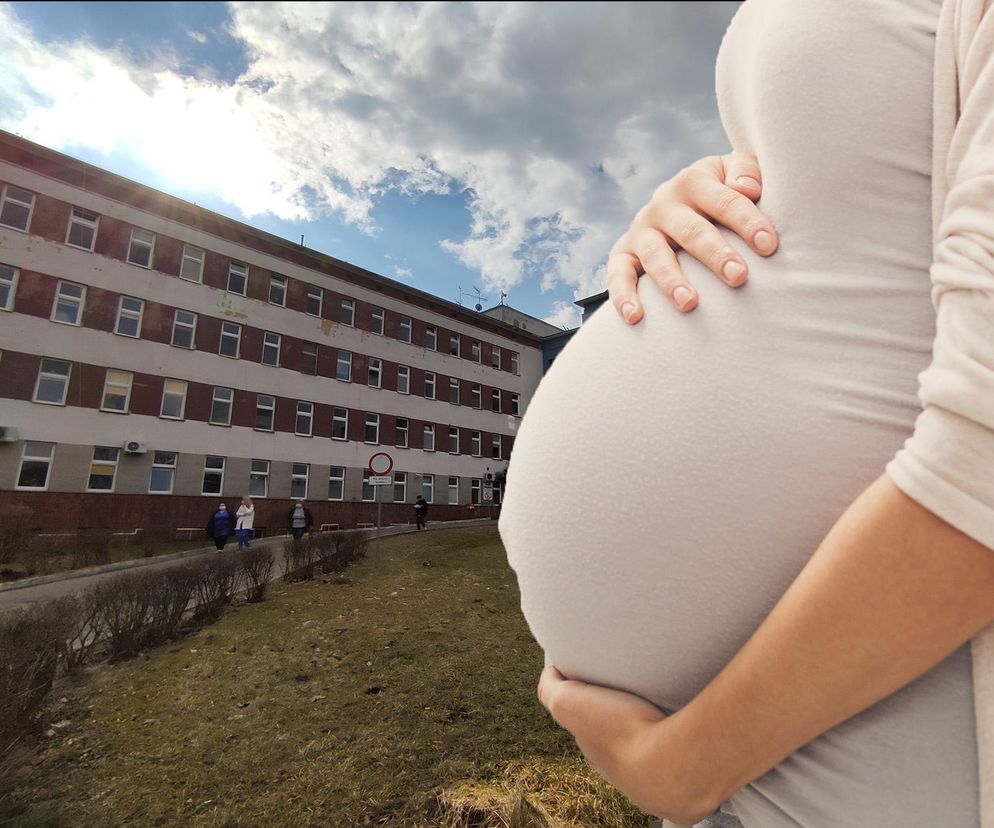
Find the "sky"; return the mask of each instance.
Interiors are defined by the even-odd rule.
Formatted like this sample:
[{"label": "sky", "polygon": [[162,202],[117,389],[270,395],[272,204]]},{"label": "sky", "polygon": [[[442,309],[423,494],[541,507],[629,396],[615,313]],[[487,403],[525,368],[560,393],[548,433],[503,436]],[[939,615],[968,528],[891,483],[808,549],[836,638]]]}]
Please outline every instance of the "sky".
[{"label": "sky", "polygon": [[713,69],[718,46],[739,2],[579,3],[14,3],[0,3],[0,128],[257,227],[362,267],[470,307],[480,291],[485,308],[502,301],[563,328],[580,323],[574,301],[605,289],[607,252],[657,185],[700,156],[729,151],[715,103]]}]

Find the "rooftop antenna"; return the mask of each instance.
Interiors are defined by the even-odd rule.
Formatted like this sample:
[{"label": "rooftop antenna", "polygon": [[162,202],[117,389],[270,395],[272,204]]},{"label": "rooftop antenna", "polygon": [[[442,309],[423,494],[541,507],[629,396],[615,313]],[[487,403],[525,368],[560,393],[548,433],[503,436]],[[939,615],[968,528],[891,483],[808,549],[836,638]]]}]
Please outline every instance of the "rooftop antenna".
[{"label": "rooftop antenna", "polygon": [[502,305],[506,305],[507,292],[501,291],[501,295],[500,304]]}]

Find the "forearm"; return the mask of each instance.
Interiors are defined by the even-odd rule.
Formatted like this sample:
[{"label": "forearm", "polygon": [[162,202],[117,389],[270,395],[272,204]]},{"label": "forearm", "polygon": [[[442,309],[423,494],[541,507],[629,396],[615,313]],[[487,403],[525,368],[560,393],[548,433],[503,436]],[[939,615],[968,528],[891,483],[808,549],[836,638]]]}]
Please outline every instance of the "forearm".
[{"label": "forearm", "polygon": [[757,631],[718,676],[686,707],[659,725],[661,752],[681,757],[681,780],[693,800],[716,805],[820,734],[884,698],[926,672],[994,619],[994,551],[956,530],[902,493],[885,474],[862,493],[833,527],[808,564]]}]

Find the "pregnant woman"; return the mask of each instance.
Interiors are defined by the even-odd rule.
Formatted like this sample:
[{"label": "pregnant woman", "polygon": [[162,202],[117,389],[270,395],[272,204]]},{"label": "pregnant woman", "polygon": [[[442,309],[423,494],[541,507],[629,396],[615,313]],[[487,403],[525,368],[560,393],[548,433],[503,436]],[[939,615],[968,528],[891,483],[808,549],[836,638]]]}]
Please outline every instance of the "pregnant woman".
[{"label": "pregnant woman", "polygon": [[[661,188],[611,257],[613,308],[603,308],[580,329],[544,378],[522,421],[510,465],[499,530],[520,584],[523,612],[546,657],[539,698],[573,734],[592,765],[645,810],[686,824],[727,801],[745,826],[936,826],[966,828],[994,825],[994,812],[978,793],[994,782],[994,770],[978,763],[994,733],[990,670],[981,671],[969,641],[994,620],[994,16],[985,0],[747,0],[733,19],[719,52],[715,77],[722,120],[734,151],[755,155],[762,173],[762,211],[779,235],[779,248],[769,259],[722,243],[711,252],[711,227],[672,200],[680,188]],[[592,489],[609,506],[600,522],[576,521]],[[715,217],[736,228],[747,211],[723,194]],[[753,222],[748,241],[767,254]]]}]

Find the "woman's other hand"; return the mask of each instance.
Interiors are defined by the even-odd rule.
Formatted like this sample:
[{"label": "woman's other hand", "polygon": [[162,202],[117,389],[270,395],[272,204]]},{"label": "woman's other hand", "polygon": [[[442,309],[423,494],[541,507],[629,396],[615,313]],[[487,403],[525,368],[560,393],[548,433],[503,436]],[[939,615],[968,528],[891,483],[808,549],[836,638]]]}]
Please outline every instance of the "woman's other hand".
[{"label": "woman's other hand", "polygon": [[643,311],[636,287],[638,277],[646,273],[680,311],[687,312],[698,306],[698,294],[684,276],[675,254],[676,250],[683,249],[708,267],[729,286],[738,287],[747,280],[748,268],[744,260],[726,241],[713,222],[723,225],[738,234],[760,255],[767,256],[776,251],[778,243],[777,232],[756,205],[762,190],[761,174],[756,156],[741,154],[704,157],[683,170],[657,188],[649,202],[638,211],[630,227],[613,246],[608,261],[608,291],[615,308],[628,323],[635,324],[642,319]]}]

